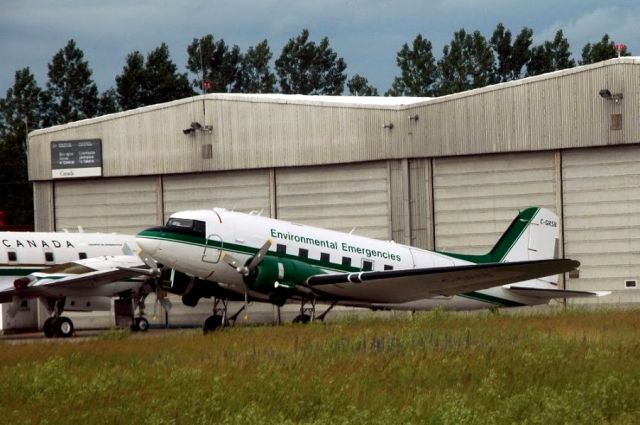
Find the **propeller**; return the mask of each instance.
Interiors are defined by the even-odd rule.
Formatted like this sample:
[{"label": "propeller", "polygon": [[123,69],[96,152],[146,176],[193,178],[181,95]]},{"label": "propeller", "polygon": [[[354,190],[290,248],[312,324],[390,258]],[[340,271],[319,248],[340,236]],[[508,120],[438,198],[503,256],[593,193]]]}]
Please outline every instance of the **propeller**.
[{"label": "propeller", "polygon": [[[231,255],[225,252],[222,257],[222,260],[228,264],[244,277],[247,277],[253,274],[263,259],[273,242],[269,239],[262,245],[256,254],[246,265],[241,265],[240,261]],[[243,278],[244,290],[244,314],[243,319],[248,320],[248,287]]]}]

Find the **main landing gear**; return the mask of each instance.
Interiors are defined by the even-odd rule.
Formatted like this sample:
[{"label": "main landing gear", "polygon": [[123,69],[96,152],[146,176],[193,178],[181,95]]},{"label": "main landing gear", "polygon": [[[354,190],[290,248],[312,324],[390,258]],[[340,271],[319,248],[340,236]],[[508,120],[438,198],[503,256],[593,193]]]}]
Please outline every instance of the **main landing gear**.
[{"label": "main landing gear", "polygon": [[245,309],[245,304],[234,314],[228,317],[228,299],[214,298],[213,314],[206,319],[203,325],[203,333],[206,334],[216,330],[221,327],[229,326],[231,321],[235,324],[237,318]]},{"label": "main landing gear", "polygon": [[337,303],[337,301],[332,302],[328,308],[321,314],[317,316],[315,314],[316,307],[316,303],[315,299],[301,301],[300,313],[294,318],[293,323],[299,323],[306,324],[313,321],[318,320],[323,321],[328,313],[334,308]]},{"label": "main landing gear", "polygon": [[69,337],[73,335],[74,331],[74,326],[72,321],[67,317],[61,316],[64,307],[65,299],[61,298],[53,302],[52,311],[52,316],[46,319],[43,326],[44,333],[47,338],[58,337]]}]

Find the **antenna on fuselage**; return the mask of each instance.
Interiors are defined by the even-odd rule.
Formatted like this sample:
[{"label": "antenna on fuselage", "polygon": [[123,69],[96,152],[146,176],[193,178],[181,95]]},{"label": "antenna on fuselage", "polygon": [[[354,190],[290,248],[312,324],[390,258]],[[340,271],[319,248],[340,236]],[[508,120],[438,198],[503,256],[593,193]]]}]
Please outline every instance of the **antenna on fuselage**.
[{"label": "antenna on fuselage", "polygon": [[349,233],[349,235],[352,235],[354,231],[355,231],[357,227],[353,227]]}]

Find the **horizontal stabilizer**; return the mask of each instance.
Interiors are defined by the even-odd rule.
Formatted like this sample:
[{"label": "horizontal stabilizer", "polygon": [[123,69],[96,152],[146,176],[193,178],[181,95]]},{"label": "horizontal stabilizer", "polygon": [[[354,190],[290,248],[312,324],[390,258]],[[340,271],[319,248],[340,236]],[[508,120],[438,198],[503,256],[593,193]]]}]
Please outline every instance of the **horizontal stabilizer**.
[{"label": "horizontal stabilizer", "polygon": [[599,297],[609,295],[611,291],[587,291],[567,290],[544,288],[510,286],[508,290],[518,295],[530,297],[549,299],[566,298]]}]

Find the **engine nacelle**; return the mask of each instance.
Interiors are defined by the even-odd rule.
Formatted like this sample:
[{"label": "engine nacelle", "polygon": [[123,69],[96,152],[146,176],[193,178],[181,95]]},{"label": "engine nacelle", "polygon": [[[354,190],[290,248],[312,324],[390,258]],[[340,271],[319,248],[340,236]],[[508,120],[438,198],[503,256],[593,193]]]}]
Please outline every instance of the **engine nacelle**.
[{"label": "engine nacelle", "polygon": [[265,256],[254,272],[244,278],[245,282],[250,289],[265,293],[290,292],[295,285],[301,285],[311,276],[324,273],[319,267],[312,266],[300,261],[277,257]]}]

